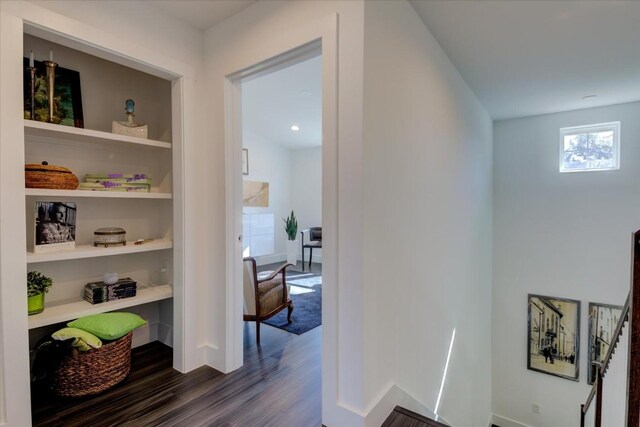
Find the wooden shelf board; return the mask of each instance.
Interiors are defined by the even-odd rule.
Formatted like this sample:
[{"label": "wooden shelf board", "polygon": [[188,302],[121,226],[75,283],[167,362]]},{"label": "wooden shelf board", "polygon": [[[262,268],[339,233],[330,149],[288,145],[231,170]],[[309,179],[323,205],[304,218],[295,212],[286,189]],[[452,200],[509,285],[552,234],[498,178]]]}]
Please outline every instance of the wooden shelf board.
[{"label": "wooden shelf board", "polygon": [[160,250],[171,249],[173,246],[171,239],[156,239],[152,241],[144,243],[140,245],[135,245],[133,241],[128,241],[126,246],[116,245],[107,247],[101,246],[96,247],[92,245],[77,245],[74,249],[58,251],[46,253],[39,253],[27,252],[27,263],[48,262],[55,261],[81,259],[82,258],[91,258],[136,253]]},{"label": "wooden shelf board", "polygon": [[60,125],[49,123],[36,121],[25,119],[24,122],[25,135],[32,136],[62,138],[69,140],[85,142],[112,143],[120,144],[125,143],[145,147],[149,147],[167,149],[171,149],[172,144],[166,142],[148,139],[133,137],[106,132]]},{"label": "wooden shelf board", "polygon": [[113,301],[97,304],[92,304],[83,300],[78,300],[55,302],[48,305],[45,299],[45,310],[40,314],[29,316],[28,320],[29,329],[32,329],[75,319],[79,317],[111,311],[118,310],[130,307],[171,298],[173,297],[172,285],[146,286],[138,283],[137,295],[134,297]]},{"label": "wooden shelf board", "polygon": [[25,195],[32,197],[37,196],[52,197],[67,197],[76,198],[80,197],[103,198],[120,198],[143,199],[172,199],[172,193],[150,192],[151,193],[137,192],[100,191],[78,190],[63,190],[43,189],[25,188]]}]

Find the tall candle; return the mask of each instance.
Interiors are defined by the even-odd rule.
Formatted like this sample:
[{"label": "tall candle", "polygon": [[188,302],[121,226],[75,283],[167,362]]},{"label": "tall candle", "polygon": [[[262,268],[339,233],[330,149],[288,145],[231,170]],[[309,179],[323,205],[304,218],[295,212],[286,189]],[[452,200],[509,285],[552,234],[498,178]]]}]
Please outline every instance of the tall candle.
[{"label": "tall candle", "polygon": [[30,68],[34,68],[34,55],[33,51],[30,51],[30,57],[29,66]]},{"label": "tall candle", "polygon": [[52,63],[53,61],[53,50],[50,50],[49,57],[49,59]]}]

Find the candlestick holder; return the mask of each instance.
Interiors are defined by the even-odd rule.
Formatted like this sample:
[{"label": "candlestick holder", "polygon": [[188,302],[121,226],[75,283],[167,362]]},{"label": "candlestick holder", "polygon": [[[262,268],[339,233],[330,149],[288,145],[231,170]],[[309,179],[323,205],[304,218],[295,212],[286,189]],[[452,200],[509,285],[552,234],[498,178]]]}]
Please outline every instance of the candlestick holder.
[{"label": "candlestick holder", "polygon": [[29,119],[35,120],[35,82],[36,68],[31,66],[26,68],[29,72],[30,80],[30,115]]},{"label": "candlestick holder", "polygon": [[56,123],[55,108],[55,76],[56,68],[58,64],[52,61],[43,61],[46,67],[47,83],[47,93],[49,108],[49,112],[47,122],[52,123]]}]

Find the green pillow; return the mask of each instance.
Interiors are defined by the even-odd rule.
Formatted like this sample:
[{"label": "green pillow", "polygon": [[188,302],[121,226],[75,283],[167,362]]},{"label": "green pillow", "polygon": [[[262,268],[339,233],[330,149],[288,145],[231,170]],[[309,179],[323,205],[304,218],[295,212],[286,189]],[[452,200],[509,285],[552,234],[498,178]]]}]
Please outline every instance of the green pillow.
[{"label": "green pillow", "polygon": [[102,344],[101,340],[96,336],[90,333],[80,329],[67,327],[59,330],[52,334],[51,337],[55,340],[64,341],[73,338],[74,340],[71,346],[78,348],[78,350],[83,351],[100,348]]},{"label": "green pillow", "polygon": [[84,330],[91,333],[104,340],[114,340],[122,337],[139,327],[147,324],[147,322],[136,314],[124,312],[112,312],[87,316],[68,323],[67,326]]}]

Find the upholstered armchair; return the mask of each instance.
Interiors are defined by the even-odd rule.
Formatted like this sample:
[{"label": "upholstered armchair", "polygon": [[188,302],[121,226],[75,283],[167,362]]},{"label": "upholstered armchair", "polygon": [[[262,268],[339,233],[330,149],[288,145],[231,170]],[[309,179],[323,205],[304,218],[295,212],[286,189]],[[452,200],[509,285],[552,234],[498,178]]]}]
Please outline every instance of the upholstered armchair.
[{"label": "upholstered armchair", "polygon": [[286,283],[286,268],[293,264],[284,264],[275,271],[264,274],[257,274],[256,260],[252,257],[244,257],[243,262],[244,319],[246,321],[256,321],[256,342],[260,345],[260,322],[269,318],[275,315],[285,308],[289,309],[287,319],[291,324],[291,316],[294,306],[289,294],[289,287]]}]

